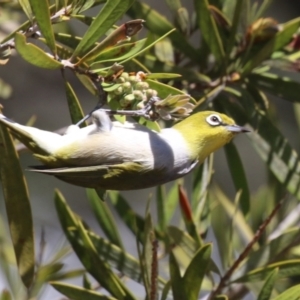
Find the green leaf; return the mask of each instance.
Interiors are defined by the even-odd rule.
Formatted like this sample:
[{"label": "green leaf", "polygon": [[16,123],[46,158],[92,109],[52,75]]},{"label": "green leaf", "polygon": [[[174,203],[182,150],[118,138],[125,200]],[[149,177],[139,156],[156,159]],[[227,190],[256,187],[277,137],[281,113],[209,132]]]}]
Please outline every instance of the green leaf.
[{"label": "green leaf", "polygon": [[18,271],[24,284],[28,289],[31,285],[33,280],[35,263],[34,250],[34,240],[32,215],[26,181],[23,175],[19,160],[18,155],[15,149],[13,141],[8,131],[4,126],[0,126],[0,175],[5,203],[10,232],[18,267]]},{"label": "green leaf", "polygon": [[73,300],[83,300],[81,299],[90,300],[117,300],[117,298],[112,297],[100,294],[92,290],[90,290],[76,286],[64,283],[58,282],[50,282],[51,286],[52,286],[58,291],[67,297]]},{"label": "green leaf", "polygon": [[248,76],[251,83],[252,83],[256,86],[261,88],[266,91],[272,94],[292,102],[300,102],[299,95],[300,83],[295,81],[291,78],[287,76],[283,77],[276,74],[270,73],[253,73]]},{"label": "green leaf", "polygon": [[146,77],[148,79],[168,79],[179,78],[183,76],[181,74],[167,73],[149,73],[151,74],[147,74]]},{"label": "green leaf", "polygon": [[112,214],[107,204],[99,199],[98,195],[94,189],[86,189],[88,199],[98,222],[101,228],[112,243],[118,246],[122,249],[124,248],[118,229]]},{"label": "green leaf", "polygon": [[23,34],[17,33],[15,35],[15,45],[17,50],[24,60],[25,60],[34,65],[42,68],[51,69],[55,69],[62,68],[63,66],[60,62],[52,58],[46,53],[41,49],[34,45],[30,43],[26,43],[26,38]]},{"label": "green leaf", "polygon": [[257,300],[269,300],[271,296],[273,288],[274,288],[275,281],[277,277],[278,271],[278,269],[276,268],[270,273],[266,279],[264,284],[258,296]]},{"label": "green leaf", "polygon": [[56,191],[55,196],[55,203],[60,222],[67,237],[75,252],[87,271],[109,292],[118,299],[131,300],[135,300],[134,296],[130,292],[122,282],[119,277],[114,274],[108,265],[98,254],[92,241],[80,220],[73,214],[60,192]]},{"label": "green leaf", "polygon": [[278,255],[279,255],[288,247],[289,247],[299,240],[300,231],[299,228],[291,228],[276,238],[272,239],[268,244],[263,245],[257,250],[251,253],[248,258],[246,269],[248,271],[258,267],[260,265],[265,265],[273,259],[277,259]]},{"label": "green leaf", "polygon": [[[145,26],[152,33],[158,36],[162,36],[171,31],[174,27],[164,16],[160,14],[150,6],[144,3],[136,1],[129,10],[128,13],[132,18],[141,18],[146,21]],[[193,61],[198,63],[200,60],[199,54],[197,50],[191,45],[183,34],[176,30],[167,37],[172,41],[173,45]]]},{"label": "green leaf", "polygon": [[243,214],[246,215],[248,214],[250,207],[250,193],[245,172],[243,166],[243,165],[238,152],[234,144],[230,143],[225,146],[225,151],[227,160],[232,178],[237,192],[240,190],[241,192],[240,198],[239,200]]},{"label": "green leaf", "polygon": [[132,20],[125,23],[120,26],[111,32],[104,40],[99,43],[83,57],[81,59],[77,64],[81,64],[86,61],[94,61],[94,60],[100,53],[106,49],[110,48],[121,42],[123,42],[127,40],[131,37],[138,33],[142,28],[143,26],[143,20],[139,19],[135,20]]},{"label": "green leaf", "polygon": [[[157,91],[159,96],[163,99],[170,95],[176,95],[181,94],[185,95],[187,94],[183,91],[175,88],[171,86],[151,79],[146,79],[146,82],[149,84],[150,88],[151,88]],[[195,99],[191,97],[191,99],[195,104],[196,100]]]},{"label": "green leaf", "polygon": [[27,17],[31,22],[32,20],[32,12],[31,7],[29,1],[30,0],[18,0],[18,1]]},{"label": "green leaf", "polygon": [[[124,250],[115,245],[111,243],[107,240],[103,238],[98,236],[91,232],[88,233],[96,249],[98,254],[105,260],[109,262],[111,266],[127,277],[139,283],[142,283],[142,277],[140,265],[139,261],[133,256],[128,253],[124,252]],[[160,288],[165,285],[165,281],[162,277],[158,276],[158,282]]]},{"label": "green leaf", "polygon": [[105,34],[120,17],[127,11],[129,7],[133,4],[134,0],[115,0],[113,1],[107,1],[86,32],[83,37],[81,41],[76,48],[72,56],[74,58],[78,56],[82,56],[86,54],[91,48],[98,39]]},{"label": "green leaf", "polygon": [[175,257],[172,251],[170,253],[169,263],[169,267],[171,280],[171,284],[174,300],[177,300],[188,299],[186,293],[185,295],[185,290],[183,284],[183,280],[180,274],[180,269]]},{"label": "green leaf", "polygon": [[56,54],[56,46],[50,17],[50,13],[48,0],[29,0],[36,21],[42,34],[45,38],[47,42],[47,44],[51,50],[53,54]]},{"label": "green leaf", "polygon": [[272,299],[275,300],[299,300],[300,290],[300,284],[296,285],[283,292],[283,293]]},{"label": "green leaf", "polygon": [[186,299],[192,300],[196,300],[198,299],[201,286],[204,277],[206,273],[208,267],[210,263],[210,259],[212,247],[212,245],[208,244],[200,248],[194,256],[184,274],[183,279],[183,286],[185,290],[186,294]]},{"label": "green leaf", "polygon": [[[84,118],[84,115],[83,110],[77,97],[70,83],[66,80],[65,79],[65,84],[66,94],[69,110],[71,116],[72,124],[76,124],[77,123]],[[85,123],[84,121],[83,126],[86,126],[86,122]]]},{"label": "green leaf", "polygon": [[260,65],[263,61],[271,56],[271,54],[280,49],[288,44],[292,37],[299,27],[300,23],[300,17],[290,21],[284,24],[282,30],[278,31],[276,35],[267,42],[252,58],[247,60],[247,62],[243,68],[242,73],[243,77],[247,75],[256,67]]},{"label": "green leaf", "polygon": [[248,100],[252,98],[245,89],[240,94],[236,93],[235,96],[240,102],[242,106],[248,108],[244,110],[239,107],[227,104],[226,109],[231,112],[231,115],[235,115],[245,122],[248,118],[248,123],[256,129],[252,133],[246,136],[252,141],[253,146],[270,170],[274,175],[290,193],[297,197],[300,201],[300,189],[299,191],[300,179],[299,173],[300,167],[300,163],[299,158],[295,150],[290,145],[287,140],[270,120],[266,117],[265,113],[254,109],[253,102]]},{"label": "green leaf", "polygon": [[202,1],[194,0],[194,4],[196,11],[198,20],[198,24],[201,31],[201,34],[206,42],[212,53],[215,57],[216,61],[220,64],[223,64],[225,57],[225,53],[221,38],[217,27],[214,19],[209,8],[208,0],[200,0]]},{"label": "green leaf", "polygon": [[259,281],[263,280],[268,276],[276,269],[278,268],[278,273],[277,278],[284,278],[292,276],[299,276],[300,274],[300,259],[293,259],[295,260],[290,260],[282,261],[267,265],[267,266],[255,269],[236,279],[232,282],[252,282]]},{"label": "green leaf", "polygon": [[145,47],[146,39],[143,39],[133,43],[128,43],[113,47],[103,51],[96,57],[92,60],[94,61],[92,65],[94,66],[96,64],[101,64],[105,62],[119,62],[128,58],[135,56],[135,54],[139,52]]}]

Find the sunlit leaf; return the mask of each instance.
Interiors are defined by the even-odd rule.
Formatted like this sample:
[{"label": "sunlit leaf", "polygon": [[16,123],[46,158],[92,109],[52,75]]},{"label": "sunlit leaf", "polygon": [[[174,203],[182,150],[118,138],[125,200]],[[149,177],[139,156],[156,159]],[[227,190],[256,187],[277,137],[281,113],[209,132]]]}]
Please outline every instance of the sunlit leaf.
[{"label": "sunlit leaf", "polygon": [[48,45],[51,50],[53,54],[56,54],[56,46],[51,22],[50,17],[49,3],[48,0],[29,0],[34,15],[39,27],[39,29],[46,40]]},{"label": "sunlit leaf", "polygon": [[15,39],[15,44],[16,48],[19,53],[25,60],[34,65],[42,68],[51,69],[57,69],[63,67],[63,65],[58,61],[52,58],[46,53],[41,49],[34,45],[30,43],[26,43],[26,38],[23,34],[17,33],[16,32]]},{"label": "sunlit leaf", "polygon": [[299,299],[300,291],[300,285],[298,284],[288,289],[276,297],[272,299],[274,300],[297,300]]},{"label": "sunlit leaf", "polygon": [[115,0],[113,1],[107,1],[106,3],[100,11],[91,25],[74,51],[73,58],[84,55],[89,51],[95,42],[109,30],[112,26],[126,11],[132,4],[135,0]]}]

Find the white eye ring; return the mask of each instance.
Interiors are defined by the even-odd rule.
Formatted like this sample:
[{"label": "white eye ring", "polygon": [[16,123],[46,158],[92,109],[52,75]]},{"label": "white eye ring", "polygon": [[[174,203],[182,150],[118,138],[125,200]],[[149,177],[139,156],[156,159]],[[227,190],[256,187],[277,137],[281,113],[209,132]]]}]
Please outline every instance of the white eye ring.
[{"label": "white eye ring", "polygon": [[222,124],[222,120],[220,116],[216,114],[211,114],[213,115],[209,115],[206,119],[206,120],[208,123],[209,124],[213,126],[217,126],[221,124]]}]

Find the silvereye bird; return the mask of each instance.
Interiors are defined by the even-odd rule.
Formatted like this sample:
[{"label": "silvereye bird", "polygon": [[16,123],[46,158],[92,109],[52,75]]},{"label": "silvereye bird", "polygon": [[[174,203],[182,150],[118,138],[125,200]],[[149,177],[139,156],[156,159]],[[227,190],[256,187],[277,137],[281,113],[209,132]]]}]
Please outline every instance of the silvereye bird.
[{"label": "silvereye bird", "polygon": [[245,128],[238,126],[231,118],[223,114],[211,111],[198,112],[188,117],[170,128],[166,128],[156,132],[136,123],[126,122],[122,124],[118,122],[112,122],[109,117],[104,111],[98,110],[92,114],[93,123],[87,127],[81,128],[72,124],[64,135],[42,130],[35,128],[18,124],[0,114],[0,124],[9,128],[12,134],[33,152],[34,156],[42,162],[44,166],[35,167],[31,170],[53,175],[62,180],[78,186],[111,190],[133,190],[156,186],[182,177],[190,172],[204,161],[207,156],[232,140],[236,134],[249,131]]}]

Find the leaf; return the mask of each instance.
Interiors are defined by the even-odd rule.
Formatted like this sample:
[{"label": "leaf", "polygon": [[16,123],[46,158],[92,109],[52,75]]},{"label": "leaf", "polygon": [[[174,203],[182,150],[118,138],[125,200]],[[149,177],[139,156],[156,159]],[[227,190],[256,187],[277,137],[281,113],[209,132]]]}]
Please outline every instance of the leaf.
[{"label": "leaf", "polygon": [[[142,283],[142,277],[140,265],[139,261],[133,256],[128,253],[124,252],[124,250],[105,239],[96,235],[92,232],[88,232],[89,235],[96,249],[98,254],[104,259],[109,262],[111,266],[127,277],[139,283]],[[164,286],[166,282],[162,277],[158,276],[158,282],[160,287]]]},{"label": "leaf", "polygon": [[17,33],[15,35],[15,45],[17,50],[24,60],[25,60],[34,65],[42,68],[51,69],[56,69],[61,68],[64,66],[60,62],[52,58],[48,55],[41,49],[34,45],[30,43],[26,43],[26,38],[23,34]]},{"label": "leaf", "polygon": [[278,269],[276,268],[270,273],[266,279],[264,284],[257,298],[257,300],[269,300],[271,296],[273,288],[274,288],[275,281],[277,277],[278,271]]},{"label": "leaf", "polygon": [[249,211],[250,207],[250,193],[245,172],[238,152],[234,144],[230,143],[225,146],[225,151],[227,160],[232,178],[237,192],[240,190],[241,192],[239,202],[241,206],[241,209],[244,215],[247,215]]},{"label": "leaf", "polygon": [[133,4],[134,0],[115,0],[113,1],[107,1],[86,32],[83,37],[81,41],[76,48],[73,53],[72,58],[85,55],[91,48],[98,39],[105,34],[120,17],[127,11],[129,7]]},{"label": "leaf", "polygon": [[300,290],[300,285],[298,284],[288,289],[276,297],[272,299],[274,300],[299,300]]},{"label": "leaf", "polygon": [[122,41],[126,40],[130,37],[134,36],[136,34],[142,29],[143,25],[143,20],[139,19],[137,20],[132,20],[125,23],[120,26],[107,36],[104,40],[99,43],[90,51],[85,55],[81,59],[77,64],[81,64],[85,61],[94,61],[94,60],[100,53],[106,49],[113,47],[113,46]]},{"label": "leaf", "polygon": [[[178,95],[180,94],[185,95],[187,94],[183,91],[170,86],[171,85],[164,84],[160,82],[150,79],[146,79],[146,82],[149,84],[150,88],[151,88],[157,91],[159,96],[163,99],[170,95]],[[196,100],[195,99],[191,97],[190,99],[194,102],[196,102]]]},{"label": "leaf", "polygon": [[194,256],[184,274],[183,279],[183,286],[185,290],[186,294],[186,299],[192,300],[196,300],[198,299],[201,286],[203,280],[207,270],[210,263],[210,258],[211,254],[212,246],[211,244],[207,244],[200,248]]},{"label": "leaf", "polygon": [[201,1],[195,0],[194,3],[198,21],[198,25],[201,31],[201,34],[206,42],[212,53],[215,57],[216,61],[220,64],[223,64],[225,58],[225,54],[224,49],[221,38],[219,34],[217,26],[209,8],[208,0],[203,0]]},{"label": "leaf", "polygon": [[[134,18],[141,18],[145,20],[145,27],[149,29],[149,31],[158,36],[162,36],[173,29],[174,27],[164,16],[160,14],[155,10],[147,4],[136,1],[128,11],[128,15]],[[193,61],[198,63],[200,60],[199,54],[197,50],[191,45],[183,34],[178,31],[174,31],[168,36],[175,48],[179,49],[183,53]]]},{"label": "leaf", "polygon": [[113,47],[103,51],[96,57],[94,59],[92,65],[94,66],[101,63],[101,64],[105,62],[119,62],[128,58],[135,56],[135,54],[139,52],[145,47],[146,39],[142,39],[133,43],[128,43]]},{"label": "leaf", "polygon": [[112,214],[107,204],[107,203],[104,202],[100,200],[95,190],[91,189],[86,189],[88,199],[98,222],[101,228],[112,243],[118,246],[122,249],[124,248],[118,229]]},{"label": "leaf", "polygon": [[90,300],[117,300],[117,298],[112,297],[100,294],[97,292],[76,286],[64,283],[58,282],[50,282],[51,286],[52,286],[58,291],[67,297],[73,300],[83,300],[81,299]]},{"label": "leaf", "polygon": [[31,22],[32,20],[32,12],[31,7],[29,1],[30,0],[18,0],[18,1],[27,17]]},{"label": "leaf", "polygon": [[179,266],[174,255],[172,251],[170,252],[169,263],[169,268],[170,272],[171,284],[174,300],[177,300],[188,299],[186,293],[185,295],[185,290],[183,287],[183,280],[180,274],[180,271]]},{"label": "leaf", "polygon": [[287,140],[268,118],[266,117],[265,113],[254,109],[253,102],[250,102],[251,97],[246,90],[243,90],[241,94],[234,94],[240,102],[242,106],[248,108],[244,110],[236,106],[231,105],[227,105],[226,108],[231,114],[237,116],[243,120],[248,120],[249,124],[255,128],[255,131],[246,136],[251,140],[253,146],[273,174],[286,189],[300,200],[300,192],[299,188],[300,184],[300,178],[299,174],[300,168],[300,162],[297,153],[290,145]]},{"label": "leaf", "polygon": [[19,273],[24,284],[28,289],[31,285],[33,280],[35,263],[34,250],[34,240],[32,215],[26,181],[25,180],[21,168],[17,152],[16,152],[13,141],[8,131],[4,126],[0,126],[0,177],[3,189],[6,210],[11,237],[13,245]]},{"label": "leaf", "polygon": [[168,79],[179,78],[183,76],[181,74],[167,73],[148,73],[150,74],[146,74],[146,78],[149,79]]},{"label": "leaf", "polygon": [[[64,81],[65,83],[66,94],[69,110],[71,116],[72,124],[76,124],[85,117],[84,116],[83,110],[77,97],[70,83],[65,79]],[[83,126],[87,126],[86,122],[82,122]]]},{"label": "leaf", "polygon": [[263,61],[271,56],[271,54],[278,50],[287,45],[290,40],[299,27],[300,23],[300,18],[296,18],[288,22],[283,25],[283,29],[280,31],[263,46],[258,52],[255,56],[247,60],[247,62],[243,68],[242,73],[244,77],[249,74],[252,70],[263,62]]},{"label": "leaf", "polygon": [[45,38],[47,42],[47,44],[51,50],[53,54],[56,54],[56,47],[53,30],[52,27],[50,16],[49,4],[47,0],[29,0],[36,21],[42,34]]},{"label": "leaf", "polygon": [[287,248],[294,244],[299,242],[299,236],[300,232],[299,228],[291,228],[276,238],[272,239],[268,244],[263,245],[255,251],[249,254],[246,269],[248,271],[258,267],[260,265],[266,265],[270,260],[275,259]]},{"label": "leaf", "polygon": [[254,282],[263,280],[268,276],[276,269],[278,268],[278,273],[277,277],[278,279],[293,276],[299,276],[300,274],[300,261],[299,259],[295,259],[293,260],[288,260],[282,261],[267,265],[267,266],[255,269],[236,279],[232,281],[235,282]]},{"label": "leaf", "polygon": [[118,299],[131,300],[136,300],[127,288],[118,277],[112,271],[108,265],[98,254],[92,241],[80,220],[72,213],[65,200],[59,191],[56,191],[55,196],[55,203],[60,222],[67,237],[73,249],[84,266],[87,271],[109,292]]},{"label": "leaf", "polygon": [[284,99],[293,102],[300,102],[299,95],[300,83],[295,81],[291,78],[287,76],[283,77],[276,74],[270,73],[254,73],[250,74],[248,78],[249,78],[250,82],[268,92]]}]

